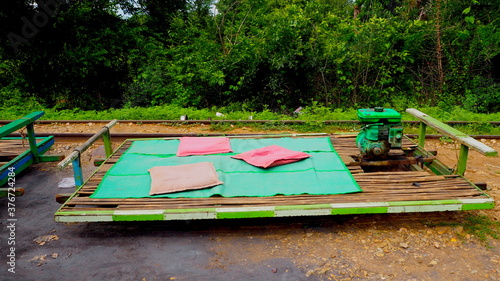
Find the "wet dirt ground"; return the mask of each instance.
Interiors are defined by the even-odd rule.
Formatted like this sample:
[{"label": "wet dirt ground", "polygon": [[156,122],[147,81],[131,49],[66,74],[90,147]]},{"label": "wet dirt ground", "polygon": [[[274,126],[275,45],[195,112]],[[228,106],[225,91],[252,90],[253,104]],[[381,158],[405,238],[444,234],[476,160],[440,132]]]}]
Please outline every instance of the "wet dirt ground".
[{"label": "wet dirt ground", "polygon": [[[2,252],[1,280],[399,280],[500,280],[500,259],[499,240],[489,239],[486,243],[469,234],[463,226],[468,216],[480,213],[496,220],[500,220],[500,209],[465,212],[424,213],[261,219],[138,223],[94,223],[64,224],[54,222],[53,215],[60,205],[55,200],[55,195],[71,190],[58,188],[57,184],[61,179],[73,176],[70,169],[59,171],[55,162],[33,165],[26,173],[16,176],[16,186],[25,188],[25,195],[16,198],[15,259],[16,273],[8,272],[9,237],[12,233],[7,227],[6,215],[8,202],[7,198],[0,198],[0,248]],[[500,158],[486,158],[471,150],[466,175],[472,182],[488,182],[488,195],[500,200]],[[217,133],[208,126],[182,126],[119,124],[111,130],[116,133]],[[426,149],[438,149],[438,158],[450,166],[456,163],[458,145],[437,140],[426,142]],[[36,132],[95,132],[104,124],[60,124],[47,126],[36,125]],[[50,154],[69,154],[78,143],[57,143]],[[98,149],[95,145],[84,157],[85,174],[90,175],[92,157]],[[258,133],[251,128],[236,127],[225,133]],[[500,141],[484,140],[482,141],[500,151]],[[283,133],[283,131],[265,131],[264,133]]]}]

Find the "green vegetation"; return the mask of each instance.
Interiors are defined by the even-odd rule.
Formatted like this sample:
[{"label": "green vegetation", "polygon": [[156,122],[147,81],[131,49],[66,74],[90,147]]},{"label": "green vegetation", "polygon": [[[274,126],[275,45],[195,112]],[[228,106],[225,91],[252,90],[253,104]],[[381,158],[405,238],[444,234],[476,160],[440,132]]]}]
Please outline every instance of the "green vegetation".
[{"label": "green vegetation", "polygon": [[[356,108],[344,109],[336,109],[319,106],[304,107],[299,114],[294,113],[292,108],[287,114],[275,113],[269,110],[259,111],[233,111],[229,108],[225,107],[214,107],[206,109],[198,109],[191,107],[185,108],[175,105],[166,105],[150,107],[136,107],[117,109],[111,109],[99,111],[95,110],[83,110],[78,108],[72,109],[64,109],[45,108],[34,100],[24,106],[20,105],[7,107],[3,107],[4,110],[0,111],[0,120],[11,120],[19,118],[28,113],[38,110],[46,111],[42,119],[49,120],[109,120],[113,119],[126,120],[179,120],[180,116],[186,115],[192,120],[269,120],[299,120],[312,122],[330,120],[357,120]],[[450,111],[445,111],[435,107],[429,107],[425,108],[418,108],[423,112],[443,121],[468,121],[475,122],[484,126],[485,122],[500,120],[500,113],[486,114],[480,114],[466,111],[458,107],[454,108]],[[415,118],[404,112],[404,108],[398,109],[403,116],[402,120],[416,120]],[[216,116],[217,112],[222,113],[224,116]]]},{"label": "green vegetation", "polygon": [[468,214],[463,220],[455,222],[443,222],[436,224],[430,224],[430,226],[462,226],[464,231],[468,234],[477,238],[481,242],[487,246],[491,246],[488,241],[490,239],[500,239],[500,222],[494,220],[485,215],[475,214]]},{"label": "green vegetation", "polygon": [[[25,106],[12,106],[0,111],[0,120],[12,120],[17,119],[33,111],[40,110],[45,111],[45,115],[40,120],[110,120],[114,119],[123,120],[180,120],[181,115],[187,115],[190,120],[273,120],[273,122],[252,124],[241,124],[225,122],[219,124],[213,123],[210,128],[219,131],[226,131],[233,128],[229,125],[238,126],[250,126],[260,130],[280,130],[285,131],[290,130],[302,132],[323,132],[332,133],[341,131],[350,132],[359,129],[359,124],[355,123],[339,124],[325,124],[321,121],[340,120],[357,120],[356,109],[335,109],[318,106],[303,107],[300,114],[293,113],[293,108],[286,114],[275,113],[269,110],[259,112],[253,111],[234,111],[229,107],[213,107],[209,109],[184,108],[174,105],[166,105],[151,107],[138,107],[118,109],[111,109],[99,111],[93,110],[69,109],[63,110],[46,108],[33,101]],[[422,111],[442,121],[473,121],[473,123],[455,126],[458,130],[471,135],[481,135],[485,134],[500,135],[500,126],[487,123],[487,122],[500,120],[500,113],[484,114],[469,112],[457,107],[449,111],[444,111],[438,108],[421,108]],[[405,134],[418,134],[418,125],[410,124],[404,124]],[[304,122],[300,124],[284,124],[281,120],[299,120]],[[412,120],[412,116],[405,113],[404,109],[400,109],[404,120]],[[438,134],[432,128],[428,128],[428,134]],[[217,116],[216,113],[222,113],[224,116]],[[447,142],[447,138],[442,139]]]},{"label": "green vegetation", "polygon": [[442,144],[446,144],[453,143],[454,141],[453,139],[447,136],[443,136],[439,138],[439,139]]},{"label": "green vegetation", "polygon": [[[336,109],[382,106],[395,108],[436,106],[436,113],[463,114],[475,119],[471,113],[494,113],[500,111],[500,0],[460,0],[454,1],[432,0],[413,1],[351,0],[138,0],[106,0],[51,2],[53,6],[33,5],[34,0],[6,1],[0,8],[0,103],[4,111],[36,107],[37,103],[60,117],[79,107],[88,111],[76,113],[102,119],[112,113],[119,119],[153,118],[156,110],[169,111],[165,106],[177,106],[190,114],[192,109],[225,108],[227,112],[255,113],[254,119],[278,119],[301,105],[316,114],[334,114],[327,120],[339,115]],[[442,120],[465,117],[449,115]]]},{"label": "green vegetation", "polygon": [[500,239],[500,222],[495,221],[487,216],[481,215],[469,215],[463,224],[465,231],[472,235],[478,237],[481,241],[486,243],[489,238]]}]

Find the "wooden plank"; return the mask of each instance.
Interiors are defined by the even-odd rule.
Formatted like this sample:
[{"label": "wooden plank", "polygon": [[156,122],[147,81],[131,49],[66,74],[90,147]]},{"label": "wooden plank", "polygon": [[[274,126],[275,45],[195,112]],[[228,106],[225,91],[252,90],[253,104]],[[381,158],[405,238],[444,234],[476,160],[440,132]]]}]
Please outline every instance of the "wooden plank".
[{"label": "wooden plank", "polygon": [[354,161],[346,163],[347,166],[372,166],[370,167],[377,166],[386,166],[405,165],[421,163],[427,162],[431,162],[436,158],[434,157],[417,158],[415,157],[407,157],[404,159],[391,159],[387,160],[371,161]]},{"label": "wooden plank", "polygon": [[0,138],[4,137],[10,134],[11,133],[23,128],[24,127],[32,123],[44,115],[44,111],[36,111],[21,118],[17,120],[15,120],[1,127],[0,128]]},{"label": "wooden plank", "polygon": [[24,189],[22,188],[17,188],[13,189],[9,188],[0,188],[0,197],[7,197],[16,196],[20,196],[24,195]]},{"label": "wooden plank", "polygon": [[[327,196],[319,195],[280,196],[261,198],[157,198],[115,199],[93,199],[86,197],[76,197],[72,199],[71,204],[118,205],[122,207],[125,205],[141,205],[148,209],[152,205],[174,205],[179,206],[188,204],[194,206],[200,206],[200,204],[206,206],[248,204],[246,205],[263,204],[279,204],[288,205],[310,203],[323,203],[334,202],[339,200],[343,202],[364,201],[368,198],[372,200],[377,197],[381,200],[397,201],[403,198],[419,199],[428,198],[450,198],[450,193],[453,196],[479,196],[483,194],[479,191],[474,189],[462,178],[455,179],[442,177],[438,177],[439,183],[434,181],[424,182],[418,187],[411,184],[411,180],[405,185],[395,182],[388,184],[388,181],[394,181],[394,178],[374,183],[366,182],[360,183],[364,191],[363,193],[339,195],[331,195]],[[426,180],[431,180],[428,176]]]},{"label": "wooden plank", "polygon": [[29,144],[27,140],[19,139],[1,139],[0,142],[0,157],[14,157],[20,154],[25,151],[29,148]]},{"label": "wooden plank", "polygon": [[[21,172],[35,162],[34,156],[31,152],[31,150],[24,150],[24,151],[15,157],[14,157],[7,163],[0,166],[0,186],[1,186],[7,183],[9,178],[8,174],[12,168],[15,169],[15,173],[17,174]],[[38,138],[42,140],[37,143],[36,147],[38,155],[40,155],[44,153],[50,149],[54,142],[54,138],[52,136],[50,137]]]}]

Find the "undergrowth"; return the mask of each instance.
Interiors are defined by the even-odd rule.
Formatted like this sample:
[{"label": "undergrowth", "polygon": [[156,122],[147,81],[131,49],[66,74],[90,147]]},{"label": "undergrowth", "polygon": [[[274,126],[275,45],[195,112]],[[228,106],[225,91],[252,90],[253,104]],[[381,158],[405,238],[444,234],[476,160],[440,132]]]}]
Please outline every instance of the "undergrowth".
[{"label": "undergrowth", "polygon": [[461,221],[457,222],[443,222],[436,225],[441,226],[457,226],[461,225],[466,233],[477,238],[484,246],[491,247],[488,239],[500,239],[500,222],[492,219],[485,215],[474,214],[470,214]]},{"label": "undergrowth", "polygon": [[493,220],[487,216],[483,215],[469,215],[465,220],[463,224],[464,230],[468,233],[477,237],[481,241],[489,245],[487,241],[489,238],[498,239],[500,238],[500,222]]},{"label": "undergrowth", "polygon": [[[260,112],[244,111],[233,111],[225,107],[218,108],[214,107],[205,109],[185,108],[174,105],[166,105],[151,107],[135,107],[97,111],[93,110],[87,111],[76,108],[69,110],[59,110],[51,108],[44,108],[34,101],[23,105],[14,104],[0,111],[0,120],[14,120],[34,111],[41,110],[46,113],[41,119],[50,120],[110,120],[114,119],[123,120],[179,120],[182,115],[191,120],[274,120],[275,122],[252,125],[258,129],[265,130],[295,130],[301,132],[332,132],[340,130],[353,131],[360,128],[359,124],[354,123],[342,124],[325,124],[321,121],[330,120],[357,120],[357,114],[355,108],[341,109],[337,108],[333,109],[322,106],[305,107],[298,113],[290,112],[286,114],[273,112],[267,109]],[[447,111],[437,107],[426,107],[419,110],[441,121],[473,121],[467,125],[454,126],[466,134],[487,134],[500,135],[500,126],[493,125],[487,122],[500,120],[500,112],[489,114],[474,113],[457,107]],[[418,126],[411,124],[405,124],[405,133],[414,134],[418,133]],[[299,120],[304,122],[299,125],[283,124],[282,120]],[[417,119],[401,110],[403,120],[415,120]],[[230,130],[229,124],[214,125],[221,130]],[[429,129],[428,134],[436,133]],[[244,126],[253,126],[248,123]]]}]

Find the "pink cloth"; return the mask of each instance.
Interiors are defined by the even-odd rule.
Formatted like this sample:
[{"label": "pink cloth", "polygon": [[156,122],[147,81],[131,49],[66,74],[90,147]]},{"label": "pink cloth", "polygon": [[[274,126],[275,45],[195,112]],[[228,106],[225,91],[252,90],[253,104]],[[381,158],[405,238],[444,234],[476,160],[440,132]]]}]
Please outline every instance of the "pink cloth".
[{"label": "pink cloth", "polygon": [[310,157],[310,155],[303,152],[300,152],[287,149],[277,145],[272,145],[266,147],[249,151],[233,156],[232,158],[244,160],[249,164],[259,167],[266,168],[282,165],[295,162]]},{"label": "pink cloth", "polygon": [[190,190],[201,189],[218,185],[224,183],[219,180],[214,165],[210,162],[201,162],[199,163],[171,166],[157,166],[148,170],[151,176],[151,184],[150,195],[162,194]]},{"label": "pink cloth", "polygon": [[212,154],[233,152],[232,151],[228,137],[180,137],[180,142],[177,153],[177,157],[178,156],[203,155]]}]

